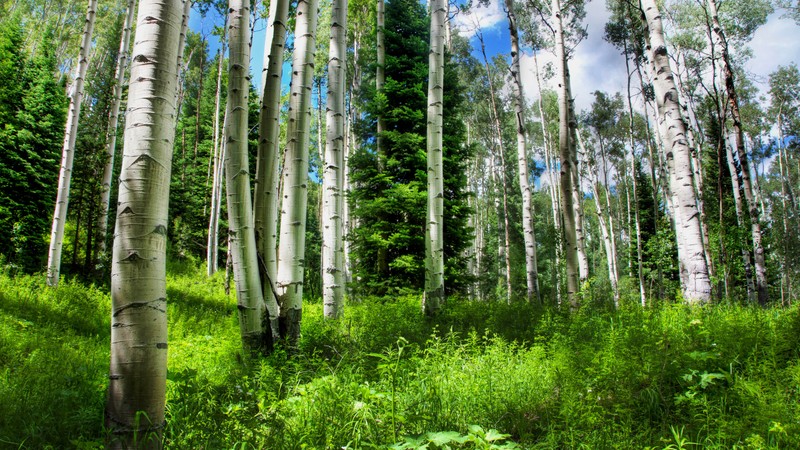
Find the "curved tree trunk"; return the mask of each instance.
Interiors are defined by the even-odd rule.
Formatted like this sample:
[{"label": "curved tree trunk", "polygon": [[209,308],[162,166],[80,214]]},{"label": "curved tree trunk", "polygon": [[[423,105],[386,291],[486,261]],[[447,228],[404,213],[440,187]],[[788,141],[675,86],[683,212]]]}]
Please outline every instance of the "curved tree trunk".
[{"label": "curved tree trunk", "polygon": [[77,132],[84,92],[84,83],[88,67],[97,4],[97,0],[89,0],[81,45],[78,58],[79,62],[71,94],[62,153],[57,196],[52,225],[48,258],[47,281],[48,285],[55,287],[59,281],[64,232],[68,210],[72,170]]},{"label": "curved tree trunk", "polygon": [[322,188],[322,212],[321,216],[323,237],[322,256],[323,300],[325,317],[336,318],[342,314],[344,289],[343,226],[342,220],[344,197],[343,187],[344,177],[344,154],[346,146],[344,121],[345,115],[346,43],[347,19],[347,0],[337,0],[332,3],[331,16],[331,30],[328,69],[327,122],[327,140],[323,166],[324,170]]},{"label": "curved tree trunk", "polygon": [[172,103],[176,89],[178,39],[181,8],[178,2],[153,2],[144,0],[140,6],[132,62],[116,225],[112,259],[111,291],[112,299],[111,351],[106,425],[110,432],[109,448],[161,448],[164,420],[167,363],[166,256],[169,191],[176,105]]},{"label": "curved tree trunk", "polygon": [[723,73],[735,138],[735,145],[741,169],[741,186],[744,193],[750,224],[755,260],[756,287],[758,294],[758,300],[761,305],[766,304],[768,300],[768,286],[764,248],[762,243],[761,232],[760,216],[752,185],[748,156],[746,152],[737,92],[735,86],[734,74],[730,64],[729,50],[724,31],[720,23],[715,0],[707,0],[715,34],[717,35],[721,47],[722,65],[721,69]]},{"label": "curved tree trunk", "polygon": [[283,185],[282,211],[280,227],[280,244],[278,254],[278,268],[276,282],[276,288],[280,310],[280,327],[281,335],[292,346],[297,343],[300,333],[304,272],[306,218],[307,210],[308,153],[311,112],[310,102],[313,79],[316,44],[315,39],[317,24],[317,0],[299,0],[297,8],[289,113]]},{"label": "curved tree trunk", "polygon": [[97,225],[96,258],[102,259],[106,251],[106,245],[108,222],[108,214],[110,203],[111,184],[113,177],[113,173],[116,148],[117,134],[123,86],[125,79],[125,73],[128,63],[128,55],[130,44],[130,38],[136,6],[136,0],[127,0],[126,17],[124,23],[117,60],[117,64],[115,76],[114,97],[109,114],[109,120],[106,137],[106,162],[104,166],[103,178],[101,190],[100,208]]},{"label": "curved tree trunk", "polygon": [[521,57],[519,46],[516,19],[513,8],[513,0],[505,0],[506,8],[509,24],[512,64],[511,62],[512,84],[516,116],[518,175],[522,198],[523,233],[525,246],[527,297],[528,302],[536,301],[541,302],[539,290],[536,245],[536,240],[533,225],[532,202],[532,189],[528,180],[529,174],[525,125],[525,113],[524,96],[519,61]]},{"label": "curved tree trunk", "polygon": [[426,234],[425,289],[423,300],[423,310],[426,315],[433,315],[439,310],[445,298],[444,277],[444,226],[443,149],[443,129],[444,53],[446,2],[442,0],[431,0],[431,21],[428,84],[427,137],[427,208]]},{"label": "curved tree trunk", "polygon": [[277,275],[277,234],[279,211],[280,130],[279,121],[281,101],[281,88],[289,4],[289,0],[272,0],[270,4],[269,18],[264,53],[265,69],[262,70],[262,84],[261,107],[259,115],[259,133],[254,200],[254,222],[256,242],[262,278],[262,291],[269,314],[272,334],[277,337],[279,309],[274,285]]},{"label": "curved tree trunk", "polygon": [[253,351],[268,349],[273,343],[275,330],[266,330],[264,322],[266,309],[261,284],[252,218],[253,212],[251,200],[248,149],[248,107],[250,44],[250,4],[249,0],[230,0],[228,20],[229,48],[227,101],[224,146],[225,144],[225,174],[229,228],[229,243],[232,260],[241,335],[245,348]]},{"label": "curved tree trunk", "polygon": [[653,84],[659,112],[659,121],[666,134],[662,136],[669,173],[670,189],[674,198],[673,206],[675,213],[680,269],[683,273],[683,294],[686,300],[693,303],[704,303],[710,300],[711,286],[703,242],[702,232],[694,185],[690,151],[686,139],[686,125],[681,113],[678,93],[669,63],[660,14],[654,0],[641,0],[649,34],[648,53],[654,65]]}]

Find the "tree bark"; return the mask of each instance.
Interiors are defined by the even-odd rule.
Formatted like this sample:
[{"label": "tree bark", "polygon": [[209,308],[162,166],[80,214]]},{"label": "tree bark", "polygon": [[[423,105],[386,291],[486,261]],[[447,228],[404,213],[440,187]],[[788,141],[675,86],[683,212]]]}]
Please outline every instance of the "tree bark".
[{"label": "tree bark", "polygon": [[[225,169],[229,230],[229,244],[231,253],[241,336],[245,348],[252,351],[261,351],[271,348],[274,342],[276,331],[268,326],[273,322],[265,323],[266,306],[262,291],[252,218],[253,212],[251,200],[248,149],[248,107],[250,44],[250,4],[249,0],[229,0],[228,31],[229,40],[228,79],[225,136]],[[269,311],[271,320],[273,315],[277,311]]]},{"label": "tree bark", "polygon": [[669,63],[660,14],[654,0],[641,0],[649,34],[648,53],[654,65],[653,83],[659,112],[659,119],[665,132],[664,141],[665,154],[670,175],[670,189],[673,193],[679,258],[681,265],[684,298],[691,303],[704,303],[710,301],[711,285],[703,243],[702,232],[694,186],[690,152],[686,139],[686,127],[681,112],[678,93]]},{"label": "tree bark", "polygon": [[555,46],[558,72],[559,96],[559,150],[561,163],[560,176],[560,190],[562,222],[565,236],[564,249],[566,264],[567,292],[568,300],[573,308],[577,307],[578,303],[577,295],[580,288],[579,276],[580,274],[577,236],[576,232],[577,222],[574,208],[573,191],[573,175],[576,171],[573,166],[575,160],[572,154],[574,147],[571,141],[570,123],[572,119],[569,106],[571,100],[570,95],[569,77],[565,44],[560,0],[552,0],[552,11],[555,33]]},{"label": "tree bark", "polygon": [[317,0],[299,0],[297,7],[291,88],[283,186],[282,210],[280,228],[280,244],[278,254],[278,269],[276,283],[276,288],[280,312],[280,325],[281,335],[292,347],[299,341],[304,275],[305,241],[307,205],[308,161],[309,132],[312,111],[310,105],[316,44],[315,39],[317,23]]},{"label": "tree bark", "polygon": [[116,225],[112,259],[111,292],[112,299],[111,354],[106,424],[110,432],[109,448],[161,448],[165,414],[167,358],[166,277],[166,257],[169,191],[176,105],[172,103],[176,89],[178,39],[181,8],[179,2],[155,2],[144,0],[140,6],[132,62]]},{"label": "tree bark", "polygon": [[431,0],[430,50],[429,55],[427,129],[427,203],[425,279],[425,290],[423,298],[423,310],[426,315],[434,315],[440,308],[445,298],[444,273],[444,208],[443,167],[443,131],[444,51],[446,4],[445,0]]},{"label": "tree bark", "polygon": [[127,0],[126,17],[124,23],[117,60],[117,64],[115,76],[114,96],[109,114],[109,119],[106,137],[106,161],[104,165],[103,178],[101,190],[100,208],[97,225],[96,251],[97,259],[102,260],[106,251],[106,245],[108,222],[108,214],[110,203],[111,183],[113,178],[113,174],[119,118],[119,112],[121,104],[123,85],[125,81],[125,73],[128,63],[128,55],[130,44],[130,38],[136,6],[136,0]]},{"label": "tree bark", "polygon": [[758,295],[758,302],[763,305],[768,302],[768,286],[764,248],[762,243],[761,234],[760,215],[753,191],[748,156],[746,152],[739,105],[734,76],[730,61],[728,43],[718,17],[716,0],[707,0],[714,31],[720,43],[722,63],[721,69],[723,73],[735,138],[735,145],[741,169],[741,186],[744,193],[750,224],[751,234],[754,252],[756,283]]},{"label": "tree bark", "polygon": [[525,124],[525,113],[524,94],[519,61],[521,56],[519,48],[519,41],[516,20],[513,7],[513,0],[505,0],[507,16],[509,21],[509,27],[511,43],[511,57],[512,91],[514,95],[514,101],[516,116],[518,175],[522,198],[523,232],[525,246],[527,297],[528,302],[536,301],[541,302],[539,290],[535,231],[533,227],[532,200],[532,189],[528,179],[530,171],[528,167],[527,148]]},{"label": "tree bark", "polygon": [[323,163],[324,168],[322,190],[323,197],[321,218],[323,235],[322,258],[323,294],[324,316],[330,318],[336,318],[342,315],[344,289],[343,226],[342,222],[344,195],[343,189],[344,155],[346,145],[344,129],[345,107],[346,49],[347,13],[347,0],[335,0],[332,5],[331,14],[331,27],[328,68],[327,120],[326,147]]},{"label": "tree bark", "polygon": [[289,0],[271,0],[264,54],[265,67],[262,71],[262,84],[261,107],[259,115],[259,133],[254,200],[254,225],[262,279],[262,290],[268,308],[278,314],[277,298],[274,285],[277,275],[277,233],[279,217],[280,126],[281,88],[289,4]]},{"label": "tree bark", "polygon": [[55,288],[59,281],[62,249],[69,201],[71,179],[78,125],[83,101],[85,76],[87,72],[97,5],[97,0],[89,0],[81,45],[78,58],[79,62],[71,94],[62,153],[57,196],[52,225],[48,257],[47,284]]}]

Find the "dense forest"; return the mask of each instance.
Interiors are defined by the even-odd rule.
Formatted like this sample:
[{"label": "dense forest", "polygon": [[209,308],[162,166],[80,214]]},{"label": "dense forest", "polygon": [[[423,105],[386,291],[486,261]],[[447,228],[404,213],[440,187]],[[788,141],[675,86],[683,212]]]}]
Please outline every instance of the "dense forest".
[{"label": "dense forest", "polygon": [[[800,34],[800,5],[794,0],[604,0],[450,1],[440,0],[161,0],[0,0],[0,448],[344,448],[444,449],[581,448],[799,448],[800,436],[800,79],[798,42],[786,34],[780,55],[766,54],[759,33],[774,27]],[[761,57],[785,61],[767,73]]]}]

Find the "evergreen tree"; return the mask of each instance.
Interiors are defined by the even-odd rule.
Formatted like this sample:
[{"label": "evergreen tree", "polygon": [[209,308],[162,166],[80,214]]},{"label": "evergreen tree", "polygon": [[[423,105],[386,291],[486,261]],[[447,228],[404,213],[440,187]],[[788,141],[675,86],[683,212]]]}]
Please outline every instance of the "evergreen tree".
[{"label": "evergreen tree", "polygon": [[[361,94],[370,101],[361,128],[361,138],[366,143],[350,159],[350,170],[353,187],[350,198],[352,213],[359,225],[350,235],[355,263],[355,291],[362,294],[385,295],[403,292],[417,292],[422,289],[424,278],[426,191],[425,113],[427,106],[428,23],[423,5],[411,0],[394,0],[386,4],[385,14],[386,78],[381,95],[376,94],[371,83],[364,83],[365,91]],[[445,211],[444,225],[445,283],[449,292],[464,289],[469,280],[463,251],[469,243],[467,194],[466,189],[466,165],[471,152],[465,145],[466,129],[462,115],[465,95],[450,58],[446,55],[444,111],[444,179]],[[384,167],[380,169],[375,144],[374,124],[381,114],[387,127],[382,136],[386,151]],[[378,255],[382,248],[386,253],[386,267],[380,267]]]},{"label": "evergreen tree", "polygon": [[67,104],[62,87],[56,80],[57,65],[52,46],[53,33],[45,32],[40,42],[40,50],[30,61],[23,48],[23,30],[18,20],[8,20],[0,25],[0,207],[0,252],[12,266],[25,271],[35,271],[43,268],[49,219],[43,212],[51,209],[54,202],[59,160],[58,150],[62,139]]}]

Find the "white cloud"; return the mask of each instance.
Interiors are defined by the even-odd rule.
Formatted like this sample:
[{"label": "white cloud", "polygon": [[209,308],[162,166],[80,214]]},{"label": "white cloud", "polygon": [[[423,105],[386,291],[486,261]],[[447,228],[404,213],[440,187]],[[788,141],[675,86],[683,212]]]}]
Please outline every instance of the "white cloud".
[{"label": "white cloud", "polygon": [[470,39],[477,34],[478,26],[484,31],[489,30],[501,24],[505,24],[506,18],[506,14],[498,0],[490,0],[489,4],[485,7],[480,5],[477,5],[466,13],[460,12],[456,15],[453,22],[454,28],[458,30],[460,35]]},{"label": "white cloud", "polygon": [[786,66],[793,62],[800,63],[800,26],[792,20],[787,18],[781,18],[782,11],[770,15],[766,24],[758,29],[749,45],[753,51],[753,58],[746,63],[746,70],[756,76],[755,81],[761,85],[762,92],[766,93],[768,76],[780,66]]}]

